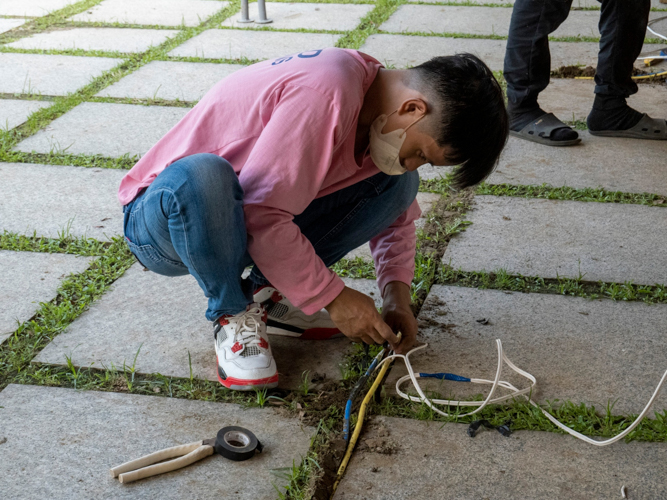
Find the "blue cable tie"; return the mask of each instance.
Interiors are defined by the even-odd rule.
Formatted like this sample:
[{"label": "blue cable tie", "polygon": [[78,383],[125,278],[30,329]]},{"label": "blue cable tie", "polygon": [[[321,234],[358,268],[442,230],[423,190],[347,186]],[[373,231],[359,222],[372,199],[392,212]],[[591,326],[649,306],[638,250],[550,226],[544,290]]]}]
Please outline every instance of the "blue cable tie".
[{"label": "blue cable tie", "polygon": [[449,373],[419,373],[419,378],[434,378],[447,380],[461,382],[471,382],[471,379],[466,377],[461,376]]}]

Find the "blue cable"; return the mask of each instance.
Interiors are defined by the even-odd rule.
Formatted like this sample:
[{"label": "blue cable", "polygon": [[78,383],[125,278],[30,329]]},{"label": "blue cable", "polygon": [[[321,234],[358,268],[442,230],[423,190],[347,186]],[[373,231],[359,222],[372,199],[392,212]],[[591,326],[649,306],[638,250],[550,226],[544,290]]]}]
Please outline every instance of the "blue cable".
[{"label": "blue cable", "polygon": [[344,434],[344,440],[349,443],[350,429],[350,419],[354,400],[361,387],[365,384],[368,378],[377,365],[379,360],[378,355],[373,360],[365,373],[358,381],[355,385],[346,404],[344,416],[344,426],[343,430]]},{"label": "blue cable", "polygon": [[471,379],[469,378],[449,373],[419,373],[419,378],[434,378],[447,380],[461,382],[471,382]]}]

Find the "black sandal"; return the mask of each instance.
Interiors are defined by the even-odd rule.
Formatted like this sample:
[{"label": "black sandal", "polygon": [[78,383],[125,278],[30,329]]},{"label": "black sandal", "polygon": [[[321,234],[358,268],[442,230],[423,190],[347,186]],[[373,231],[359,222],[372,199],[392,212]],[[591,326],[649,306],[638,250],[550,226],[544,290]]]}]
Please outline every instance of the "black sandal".
[{"label": "black sandal", "polygon": [[629,129],[623,130],[617,130],[595,131],[589,129],[589,133],[596,136],[630,138],[656,140],[667,140],[667,122],[663,119],[652,119],[645,112],[638,123]]},{"label": "black sandal", "polygon": [[558,141],[551,139],[551,134],[556,130],[563,128],[571,128],[561,121],[552,113],[547,113],[530,123],[518,132],[510,131],[510,135],[533,142],[551,146],[572,146],[580,143],[582,138]]}]

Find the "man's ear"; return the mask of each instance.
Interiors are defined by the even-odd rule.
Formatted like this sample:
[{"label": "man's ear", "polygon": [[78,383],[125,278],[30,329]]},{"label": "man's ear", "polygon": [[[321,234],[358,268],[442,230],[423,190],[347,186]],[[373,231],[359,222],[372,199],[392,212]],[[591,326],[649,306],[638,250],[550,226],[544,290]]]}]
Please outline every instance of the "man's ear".
[{"label": "man's ear", "polygon": [[405,100],[398,109],[398,115],[409,114],[413,114],[419,116],[427,114],[429,110],[429,107],[427,103],[423,98],[419,97],[416,97]]}]

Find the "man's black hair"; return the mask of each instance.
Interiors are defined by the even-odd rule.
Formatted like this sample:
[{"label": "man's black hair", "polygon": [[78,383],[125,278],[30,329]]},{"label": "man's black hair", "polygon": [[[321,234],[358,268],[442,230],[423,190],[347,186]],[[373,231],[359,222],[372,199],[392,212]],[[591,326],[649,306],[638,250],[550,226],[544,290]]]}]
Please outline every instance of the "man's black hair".
[{"label": "man's black hair", "polygon": [[447,157],[450,164],[458,165],[453,174],[453,180],[456,187],[463,188],[477,184],[483,180],[492,172],[505,145],[509,134],[508,116],[501,87],[488,66],[476,56],[468,53],[463,53],[450,56],[436,57],[412,69],[418,76],[416,84],[429,100],[435,99],[435,111],[440,117],[435,133],[435,139],[439,146],[452,148]]}]

